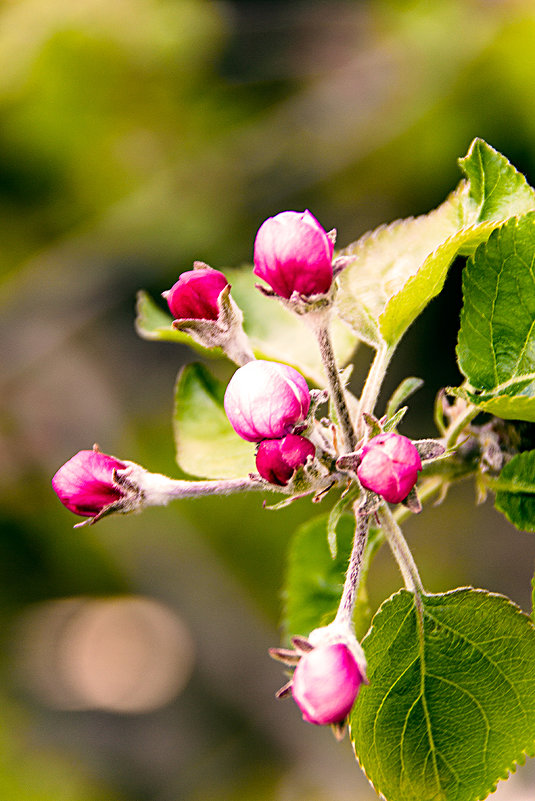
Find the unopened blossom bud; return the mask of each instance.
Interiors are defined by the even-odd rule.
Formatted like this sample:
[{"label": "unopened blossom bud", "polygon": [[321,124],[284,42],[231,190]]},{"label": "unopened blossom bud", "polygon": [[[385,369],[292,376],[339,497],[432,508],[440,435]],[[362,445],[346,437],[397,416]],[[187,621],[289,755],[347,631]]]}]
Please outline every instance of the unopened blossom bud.
[{"label": "unopened blossom bud", "polygon": [[127,466],[122,462],[97,450],[82,450],[76,454],[57,471],[52,480],[52,486],[60,501],[71,511],[78,515],[86,517],[93,517],[98,515],[107,507],[123,498],[125,494],[113,479],[113,470],[122,470]]},{"label": "unopened blossom bud", "polygon": [[292,431],[295,424],[304,420],[310,407],[310,392],[303,376],[296,369],[284,364],[261,360],[254,360],[241,367],[235,372],[226,389],[224,400],[224,406],[228,419],[238,435],[248,441],[257,441],[281,438]]},{"label": "unopened blossom bud", "polygon": [[281,439],[267,439],[262,441],[258,448],[256,456],[256,466],[259,474],[265,479],[273,484],[283,486],[287,485],[296,469],[306,463],[308,456],[315,456],[315,447],[307,438],[297,435],[289,434]]},{"label": "unopened blossom bud", "polygon": [[219,313],[218,298],[228,284],[226,277],[219,271],[207,266],[182,273],[177,281],[170,290],[162,293],[174,318],[178,320],[185,319],[200,319],[217,320]]},{"label": "unopened blossom bud", "polygon": [[308,210],[303,212],[286,211],[269,218],[262,224],[256,236],[254,248],[254,273],[265,281],[277,295],[289,299],[294,291],[308,297],[313,295],[328,293],[333,279],[333,270],[332,265],[334,245],[327,233],[313,215]]},{"label": "unopened blossom bud", "polygon": [[343,643],[315,647],[300,658],[292,678],[292,694],[306,721],[318,725],[334,724],[343,722],[353,706],[363,679],[355,658],[349,647]]},{"label": "unopened blossom bud", "polygon": [[408,438],[393,432],[381,434],[371,439],[362,449],[361,461],[357,469],[357,475],[362,486],[376,493],[391,503],[398,503],[405,500],[416,483],[417,479],[417,474],[422,468],[421,458],[414,444]]}]

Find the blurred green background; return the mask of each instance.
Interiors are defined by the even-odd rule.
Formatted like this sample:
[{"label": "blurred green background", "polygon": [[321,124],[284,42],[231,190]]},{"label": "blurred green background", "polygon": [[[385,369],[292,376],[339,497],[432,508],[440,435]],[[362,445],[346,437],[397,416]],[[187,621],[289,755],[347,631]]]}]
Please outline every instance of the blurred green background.
[{"label": "blurred green background", "polygon": [[[277,643],[285,546],[294,527],[312,513],[307,500],[278,513],[263,511],[259,497],[192,501],[78,530],[51,490],[50,477],[73,453],[98,441],[104,451],[176,476],[170,423],[173,384],[179,366],[194,357],[187,348],[138,340],[133,328],[135,293],[142,286],[157,296],[198,258],[218,268],[250,262],[254,234],[265,217],[285,209],[311,209],[326,228],[337,227],[341,246],[381,223],[436,207],[460,179],[455,161],[481,135],[535,182],[535,4],[530,0],[438,0],[434,2],[207,2],[203,0],[4,0],[0,5],[0,265],[1,344],[0,501],[0,800],[5,801],[369,801],[375,797],[354,762],[348,740],[338,746],[329,733],[303,723],[294,704],[272,698],[285,679],[265,651]],[[472,486],[456,487],[445,502],[406,526],[426,586],[434,592],[469,583],[506,593],[528,610],[535,551],[534,538],[514,530],[488,504],[475,508]],[[454,353],[460,297],[460,265],[455,265],[444,291],[410,330],[387,382],[385,396],[407,374],[423,376],[427,386],[415,398],[403,430],[410,435],[433,435],[431,404],[439,387],[459,382]],[[369,578],[374,606],[402,583],[386,550],[379,555]],[[497,791],[501,801],[532,801],[534,773],[527,767]],[[370,355],[363,348],[357,358],[357,379],[362,375]]]}]

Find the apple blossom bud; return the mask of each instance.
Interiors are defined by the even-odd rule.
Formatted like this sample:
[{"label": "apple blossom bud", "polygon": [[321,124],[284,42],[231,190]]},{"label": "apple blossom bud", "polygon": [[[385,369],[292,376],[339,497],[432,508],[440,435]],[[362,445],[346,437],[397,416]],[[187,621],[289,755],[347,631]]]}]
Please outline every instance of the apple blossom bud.
[{"label": "apple blossom bud", "polygon": [[226,277],[221,272],[207,266],[182,273],[172,288],[162,294],[167,301],[170,311],[175,319],[200,319],[217,320],[219,314],[218,297],[228,284]]},{"label": "apple blossom bud", "polygon": [[98,515],[108,506],[118,501],[124,497],[124,493],[114,480],[112,471],[125,469],[126,465],[122,462],[97,450],[82,450],[76,454],[57,471],[52,480],[52,486],[58,497],[67,509],[80,516],[91,517]]},{"label": "apple blossom bud", "polygon": [[353,706],[363,679],[355,658],[349,647],[343,643],[337,643],[314,648],[300,658],[292,678],[292,694],[306,721],[318,725],[334,724],[343,722]]},{"label": "apple blossom bud", "polygon": [[265,479],[273,484],[283,486],[287,485],[296,469],[306,463],[308,456],[315,456],[315,447],[307,438],[297,435],[289,434],[281,439],[267,439],[262,441],[258,448],[256,456],[256,466],[259,474]]},{"label": "apple blossom bud", "polygon": [[333,279],[332,264],[334,245],[327,233],[311,213],[307,210],[303,212],[286,211],[269,218],[260,226],[255,240],[254,251],[254,273],[265,281],[275,293],[284,298],[290,298],[293,292],[306,296],[328,293]]},{"label": "apple blossom bud", "polygon": [[235,372],[226,389],[224,400],[224,406],[228,419],[238,435],[248,441],[257,441],[281,438],[290,432],[295,424],[304,420],[310,407],[310,392],[303,376],[296,369],[284,364],[261,360],[254,360],[241,367]]},{"label": "apple blossom bud", "polygon": [[410,439],[393,432],[381,434],[371,439],[362,449],[361,461],[357,469],[357,475],[362,486],[376,493],[391,503],[399,503],[407,497],[417,481],[417,474],[422,468],[421,459],[417,449]]}]

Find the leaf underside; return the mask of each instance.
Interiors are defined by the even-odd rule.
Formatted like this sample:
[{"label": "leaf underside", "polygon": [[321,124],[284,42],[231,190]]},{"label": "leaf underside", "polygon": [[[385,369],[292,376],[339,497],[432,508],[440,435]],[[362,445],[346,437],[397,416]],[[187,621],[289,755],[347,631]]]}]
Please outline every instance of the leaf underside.
[{"label": "leaf underside", "polygon": [[390,801],[474,801],[485,798],[494,789],[497,782],[535,751],[535,629],[529,618],[506,597],[464,587],[442,595],[425,595],[422,600],[422,617],[418,615],[413,595],[402,589],[382,605],[363,644],[368,662],[369,685],[362,688],[351,715],[351,737],[358,760],[377,791]]}]

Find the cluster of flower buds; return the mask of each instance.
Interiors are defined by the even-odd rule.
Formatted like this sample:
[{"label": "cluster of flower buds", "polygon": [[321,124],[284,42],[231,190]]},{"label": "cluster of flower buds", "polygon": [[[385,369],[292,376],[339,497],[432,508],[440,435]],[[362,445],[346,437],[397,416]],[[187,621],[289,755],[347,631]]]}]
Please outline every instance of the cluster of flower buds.
[{"label": "cluster of flower buds", "polygon": [[247,441],[259,443],[256,459],[258,473],[269,482],[281,486],[286,486],[297,468],[303,466],[315,453],[315,448],[310,440],[293,432],[305,419],[309,411],[311,400],[309,388],[303,376],[292,367],[281,363],[255,360],[239,368],[230,380],[224,396],[224,406],[228,419],[238,435]]},{"label": "cluster of flower buds", "polygon": [[[295,496],[299,483],[295,473],[302,469],[307,482],[312,475],[319,476],[318,463],[328,454],[330,468],[325,471],[330,487],[344,472],[363,489],[369,516],[384,500],[396,504],[402,502],[418,512],[415,486],[422,463],[443,454],[443,447],[430,439],[414,442],[392,431],[385,432],[381,423],[373,418],[369,440],[358,445],[326,328],[319,333],[320,348],[331,348],[329,359],[321,351],[345,452],[337,459],[337,446],[324,442],[311,406],[311,394],[305,379],[295,368],[279,362],[256,360],[242,326],[243,314],[230,296],[231,287],[223,273],[197,261],[193,270],[182,273],[171,289],[163,293],[173,317],[173,327],[186,332],[205,347],[220,347],[239,366],[228,384],[224,398],[224,408],[233,430],[246,441],[257,443],[256,460],[257,473],[231,483],[233,488],[269,483]],[[254,243],[254,273],[270,287],[262,292],[276,296],[299,315],[329,308],[333,295],[333,280],[347,259],[333,258],[335,232],[327,233],[310,212],[285,211],[264,221]],[[294,650],[272,649],[271,655],[296,668],[291,679],[278,695],[292,694],[305,720],[317,725],[331,725],[339,736],[361,687],[366,681],[366,661],[350,625],[352,606],[342,627],[338,616],[331,625],[313,631],[308,638],[293,637]],[[58,470],[51,483],[61,502],[70,510],[92,522],[113,511],[132,511],[146,504],[166,503],[172,497],[193,495],[195,483],[199,493],[232,491],[228,485],[214,489],[210,482],[186,482],[152,474],[131,462],[124,462],[95,450],[79,452]],[[307,315],[308,322],[326,319],[329,315],[321,313]],[[319,449],[304,435],[312,430]]]}]

